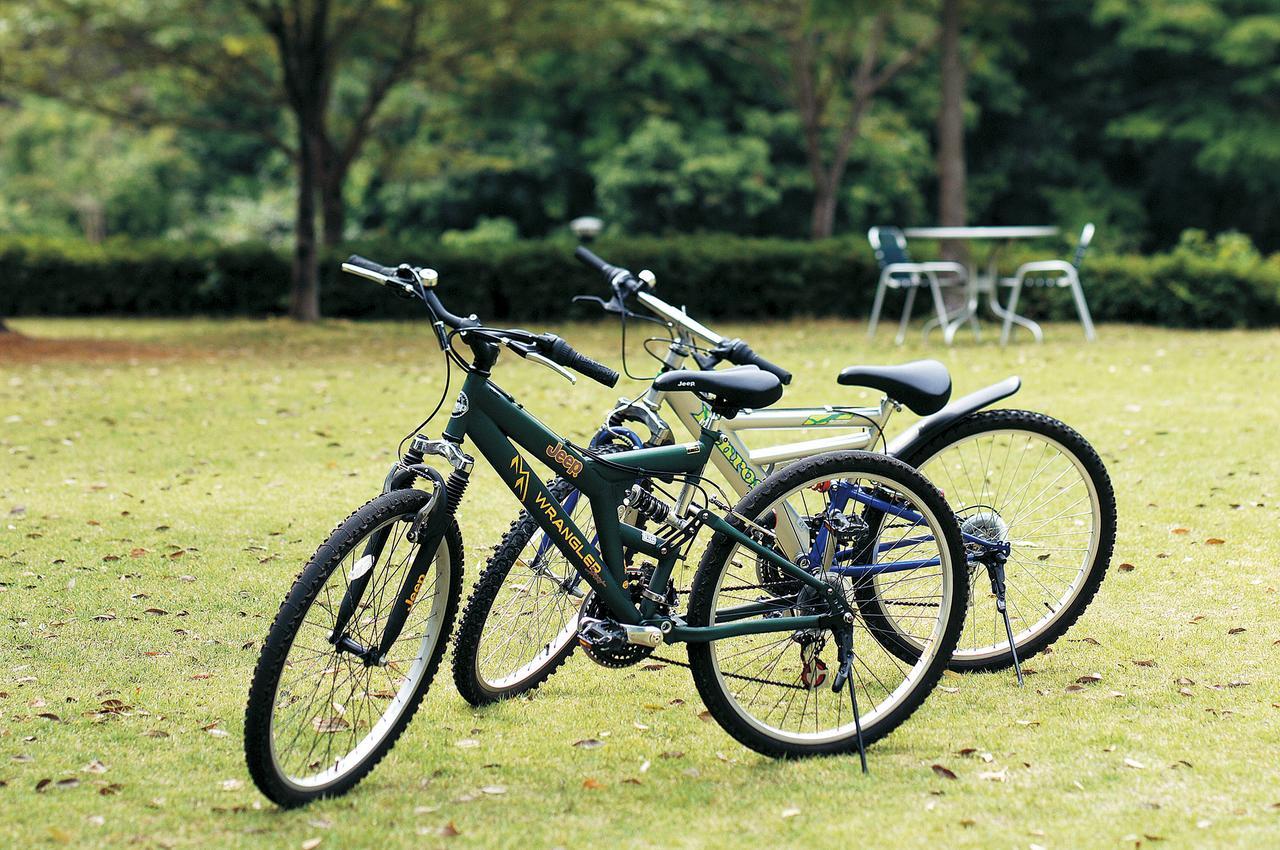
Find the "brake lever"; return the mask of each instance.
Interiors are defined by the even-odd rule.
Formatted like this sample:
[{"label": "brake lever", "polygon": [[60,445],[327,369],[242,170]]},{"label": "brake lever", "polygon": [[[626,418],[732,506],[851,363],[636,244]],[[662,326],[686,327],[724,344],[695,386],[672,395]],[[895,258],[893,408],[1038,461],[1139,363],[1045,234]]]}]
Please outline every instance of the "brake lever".
[{"label": "brake lever", "polygon": [[600,306],[605,312],[614,314],[629,318],[639,317],[639,314],[631,311],[619,303],[616,296],[607,302],[598,296],[578,295],[572,297],[571,302],[576,303],[584,302],[594,303]]},{"label": "brake lever", "polygon": [[700,369],[707,371],[714,370],[719,363],[721,359],[714,354],[714,350],[710,353],[704,355],[699,351],[690,349],[690,353]]},{"label": "brake lever", "polygon": [[531,360],[547,367],[569,381],[572,385],[576,385],[578,379],[572,373],[544,356],[536,352],[531,352],[526,355],[526,359]]},{"label": "brake lever", "polygon": [[510,349],[523,358],[547,367],[569,381],[572,385],[576,385],[578,379],[572,373],[558,364],[536,351],[532,345],[517,342],[505,337],[502,342]]}]

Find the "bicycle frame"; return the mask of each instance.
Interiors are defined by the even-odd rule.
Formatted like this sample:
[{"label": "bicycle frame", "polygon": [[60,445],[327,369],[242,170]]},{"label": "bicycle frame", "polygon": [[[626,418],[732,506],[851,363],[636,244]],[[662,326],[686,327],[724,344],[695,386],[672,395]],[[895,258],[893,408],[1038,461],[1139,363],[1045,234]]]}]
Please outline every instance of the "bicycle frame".
[{"label": "bicycle frame", "polygon": [[[780,463],[837,450],[868,450],[883,438],[884,429],[891,414],[900,408],[897,403],[885,396],[876,407],[830,406],[803,408],[775,408],[741,412],[732,419],[713,418],[709,406],[690,393],[665,393],[651,386],[638,400],[620,399],[611,415],[625,411],[646,422],[659,442],[671,432],[657,412],[664,402],[691,433],[709,429],[721,434],[711,460],[740,497],[750,492]],[[643,290],[635,294],[639,301],[677,332],[662,361],[661,372],[681,369],[696,347],[696,337],[716,346],[725,339],[672,305]],[[748,448],[739,433],[754,430],[806,430],[810,429],[854,429],[853,433],[756,449]],[[965,542],[979,545],[984,553],[1008,550],[1008,545],[963,532]],[[795,551],[821,551],[816,542],[793,539],[783,540]],[[633,433],[625,435],[638,447],[643,442]],[[598,436],[607,436],[609,429],[607,425]]]},{"label": "bicycle frame", "polygon": [[[658,613],[658,602],[680,555],[678,545],[617,518],[624,495],[640,477],[669,478],[700,474],[723,436],[711,427],[700,427],[697,442],[629,450],[611,454],[606,461],[584,455],[528,413],[508,394],[488,381],[487,375],[471,372],[443,436],[458,446],[468,436],[507,486],[578,573],[597,593],[621,624],[659,627],[668,642],[703,642],[741,635],[806,628],[830,629],[854,614],[845,599],[830,585],[706,508],[693,512],[692,520],[727,536],[833,603],[832,613],[781,618],[749,619],[756,615],[778,610],[780,598],[718,611],[716,626],[689,626],[680,619]],[[589,540],[574,523],[569,510],[552,496],[515,445],[561,476],[567,477],[590,502],[596,534]],[[638,608],[622,585],[625,575],[624,547],[651,557],[657,561],[649,590]],[[924,521],[918,513],[887,504],[860,488],[847,484],[841,492],[842,504],[851,499],[915,522]],[[863,575],[914,569],[937,563],[937,559],[890,564],[842,565],[840,575]]]}]

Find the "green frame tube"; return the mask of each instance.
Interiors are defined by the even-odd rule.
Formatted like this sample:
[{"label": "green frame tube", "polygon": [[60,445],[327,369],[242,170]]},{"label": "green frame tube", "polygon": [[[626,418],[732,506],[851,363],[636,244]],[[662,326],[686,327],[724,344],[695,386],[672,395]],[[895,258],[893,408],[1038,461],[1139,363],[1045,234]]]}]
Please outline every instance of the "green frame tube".
[{"label": "green frame tube", "polygon": [[[679,555],[662,541],[650,542],[639,528],[620,521],[617,512],[626,493],[639,476],[619,466],[642,470],[644,475],[660,478],[701,473],[721,435],[704,427],[698,442],[625,451],[609,455],[607,463],[581,454],[530,414],[510,395],[492,383],[486,373],[471,371],[464,382],[455,411],[444,431],[444,438],[459,444],[468,437],[531,516],[604,602],[619,622],[632,625],[655,625],[663,630],[667,642],[702,642],[741,635],[809,628],[830,628],[839,618],[827,615],[744,620],[713,626],[695,627],[669,617],[655,617],[657,603],[647,598],[638,610],[622,585],[625,577],[624,546],[656,558],[653,586],[664,589]],[[843,594],[734,527],[724,519],[704,509],[698,519],[775,564],[783,572],[820,591],[843,614],[850,610]],[[598,547],[585,535],[537,476],[516,446],[561,477],[567,478],[590,500]]]}]

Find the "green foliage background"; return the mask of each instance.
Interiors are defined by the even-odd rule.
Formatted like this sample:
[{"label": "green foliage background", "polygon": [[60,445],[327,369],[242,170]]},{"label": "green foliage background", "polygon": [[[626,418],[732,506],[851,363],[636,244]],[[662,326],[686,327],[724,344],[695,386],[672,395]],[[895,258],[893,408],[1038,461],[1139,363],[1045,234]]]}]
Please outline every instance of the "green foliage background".
[{"label": "green foliage background", "polygon": [[[94,247],[77,240],[0,238],[0,315],[193,314],[258,314],[283,312],[288,300],[288,255],[260,242],[239,244],[111,241]],[[656,272],[660,295],[702,317],[864,316],[868,312],[878,272],[865,240],[851,238],[814,242],[716,235],[676,237],[610,238],[595,248],[614,261]],[[1150,255],[1099,255],[1085,260],[1091,308],[1096,319],[1190,327],[1244,327],[1280,324],[1280,254],[1265,259],[1243,235],[1210,237],[1192,230],[1175,249]],[[457,236],[431,244],[371,240],[352,243],[351,248],[372,257],[421,258],[441,271],[441,288],[452,308],[491,319],[548,320],[599,315],[594,309],[569,304],[575,294],[607,295],[598,276],[579,265],[572,256],[572,242],[563,238],[507,242]],[[324,312],[341,317],[419,317],[421,306],[389,297],[384,289],[339,274],[343,253],[330,253],[322,262]],[[1024,311],[1040,317],[1074,318],[1067,292],[1027,289]]]},{"label": "green foliage background", "polygon": [[[798,121],[778,83],[753,58],[746,13],[711,0],[621,1],[575,8],[555,22],[556,37],[464,56],[446,73],[399,87],[383,107],[386,119],[353,166],[347,187],[348,238],[431,239],[497,218],[513,237],[543,238],[576,214],[600,213],[617,235],[717,232],[790,238],[806,236],[812,194]],[[967,8],[970,221],[995,224],[1051,221],[1074,231],[1086,220],[1097,220],[1104,247],[1158,250],[1175,245],[1187,227],[1245,232],[1266,251],[1280,250],[1280,76],[1280,9],[1273,0],[1062,0],[1041,4],[972,3]],[[143,129],[0,85],[0,233],[285,242],[290,234],[292,172],[284,155],[259,138],[209,129]],[[859,233],[872,223],[926,224],[934,207],[932,141],[938,97],[936,57],[930,56],[891,84],[875,102],[842,189],[836,232]],[[201,98],[208,121],[253,107],[213,88],[180,93]],[[0,15],[10,39],[30,17],[24,4],[6,3]],[[227,52],[270,49],[229,31],[223,38]],[[340,119],[352,84],[339,75],[333,96]],[[175,97],[173,81],[153,79],[152,101]],[[261,124],[284,130],[285,117],[262,113]],[[164,14],[180,14],[183,0],[169,0]]]}]

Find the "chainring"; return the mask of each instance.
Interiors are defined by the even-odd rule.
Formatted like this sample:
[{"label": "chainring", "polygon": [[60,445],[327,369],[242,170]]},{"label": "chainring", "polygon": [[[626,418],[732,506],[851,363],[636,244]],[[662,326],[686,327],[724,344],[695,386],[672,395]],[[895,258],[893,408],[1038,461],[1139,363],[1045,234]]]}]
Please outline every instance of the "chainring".
[{"label": "chainring", "polygon": [[[599,620],[617,627],[620,639],[606,646],[590,642],[579,636],[579,645],[590,660],[602,666],[615,669],[630,666],[652,655],[655,648],[625,641],[625,631],[613,621],[611,613],[593,589],[584,601],[580,609],[580,619]],[[627,570],[627,577],[623,585],[637,605],[643,600],[641,593],[650,584],[655,566],[647,564]],[[668,584],[668,604],[659,606],[659,613],[667,613],[675,596],[674,587]]]}]

